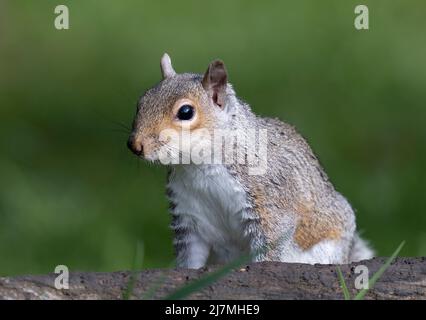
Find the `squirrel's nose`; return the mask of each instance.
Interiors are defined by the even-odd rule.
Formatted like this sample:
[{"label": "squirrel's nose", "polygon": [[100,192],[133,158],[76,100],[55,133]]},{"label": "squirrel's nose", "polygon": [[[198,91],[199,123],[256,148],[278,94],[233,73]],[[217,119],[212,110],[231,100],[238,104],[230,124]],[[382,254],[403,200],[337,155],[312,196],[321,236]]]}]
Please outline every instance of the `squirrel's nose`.
[{"label": "squirrel's nose", "polygon": [[127,144],[128,148],[135,154],[138,156],[144,155],[143,154],[143,145],[141,141],[133,136],[132,136],[128,139]]}]

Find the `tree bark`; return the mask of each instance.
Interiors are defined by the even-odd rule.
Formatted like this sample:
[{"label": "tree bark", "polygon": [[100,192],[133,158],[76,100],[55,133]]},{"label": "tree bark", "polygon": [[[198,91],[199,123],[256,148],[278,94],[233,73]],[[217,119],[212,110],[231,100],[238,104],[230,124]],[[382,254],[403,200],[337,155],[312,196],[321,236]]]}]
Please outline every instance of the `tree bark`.
[{"label": "tree bark", "polygon": [[[236,269],[216,282],[191,295],[188,299],[344,299],[337,274],[337,266],[331,265],[316,265],[294,264],[275,262],[263,262],[252,264]],[[56,274],[9,277],[0,277],[0,299],[121,299],[128,286],[132,272],[124,272],[101,273],[93,272],[70,272],[69,289],[56,289],[54,285]],[[420,258],[397,258],[373,287],[368,292],[364,299],[426,299],[426,257]],[[131,298],[136,299],[148,298],[161,299],[186,284],[218,268],[210,267],[197,270],[179,269],[146,270],[135,273],[134,282]],[[386,258],[376,258],[349,265],[342,265],[341,269],[352,297],[358,292],[354,285],[355,279],[358,275],[354,273],[355,267],[360,264],[367,266],[370,278],[385,262]]]}]

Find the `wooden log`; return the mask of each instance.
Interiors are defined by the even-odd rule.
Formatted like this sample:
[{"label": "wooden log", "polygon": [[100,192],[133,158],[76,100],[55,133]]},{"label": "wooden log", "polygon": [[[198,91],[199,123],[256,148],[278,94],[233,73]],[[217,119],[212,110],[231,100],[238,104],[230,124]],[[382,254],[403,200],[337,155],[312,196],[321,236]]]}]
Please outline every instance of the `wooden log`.
[{"label": "wooden log", "polygon": [[[343,292],[340,286],[335,265],[317,265],[295,264],[276,262],[264,262],[252,264],[236,269],[216,282],[191,295],[188,299],[344,299]],[[0,277],[0,299],[122,299],[132,273],[125,271],[108,273],[86,272],[70,272],[69,289],[56,289],[54,285],[56,274],[9,277]],[[385,272],[373,288],[368,291],[365,299],[426,299],[426,257],[420,258],[397,258]],[[180,269],[168,269],[146,270],[135,273],[135,281],[131,299],[142,299],[149,291],[154,291],[150,298],[161,299],[186,284],[218,268],[210,267],[198,270]],[[354,286],[356,275],[354,271],[356,265],[361,264],[367,266],[370,277],[384,264],[385,258],[376,258],[366,261],[340,266],[350,291],[354,296],[358,291]]]}]

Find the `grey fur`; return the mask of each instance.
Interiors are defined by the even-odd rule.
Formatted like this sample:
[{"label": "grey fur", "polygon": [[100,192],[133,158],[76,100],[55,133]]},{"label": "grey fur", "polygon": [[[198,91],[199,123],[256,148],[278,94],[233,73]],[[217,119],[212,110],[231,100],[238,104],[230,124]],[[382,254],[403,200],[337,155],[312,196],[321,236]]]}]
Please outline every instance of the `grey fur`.
[{"label": "grey fur", "polygon": [[[179,99],[189,97],[197,99],[205,116],[209,119],[209,129],[222,129],[245,130],[252,128],[267,130],[268,136],[266,141],[268,153],[266,175],[250,175],[246,164],[221,165],[232,178],[234,184],[243,190],[245,200],[238,212],[232,212],[228,214],[240,216],[242,238],[236,241],[231,233],[222,243],[211,243],[203,236],[201,222],[194,213],[181,212],[182,202],[176,192],[176,186],[190,181],[188,170],[199,170],[201,179],[205,179],[205,183],[197,185],[196,190],[207,197],[211,195],[208,186],[211,180],[210,167],[189,165],[185,169],[182,165],[170,166],[168,185],[168,197],[171,203],[172,227],[175,233],[175,247],[179,266],[188,267],[199,267],[205,264],[205,256],[193,263],[191,255],[209,250],[210,255],[209,262],[225,262],[244,252],[254,254],[254,260],[274,260],[313,263],[346,263],[372,257],[373,253],[356,232],[354,212],[347,200],[336,191],[307,142],[293,127],[277,119],[263,118],[256,116],[248,105],[237,98],[230,83],[220,93],[223,97],[225,105],[219,106],[215,104],[210,93],[203,87],[203,75],[187,74],[173,74],[165,72],[170,75],[143,95],[138,104],[138,111],[134,121],[132,137],[147,134],[147,128],[159,126],[165,117],[169,117],[172,105]],[[327,243],[324,247],[312,248],[321,243]],[[171,64],[165,68],[173,70]],[[149,133],[155,141],[155,134]]]}]

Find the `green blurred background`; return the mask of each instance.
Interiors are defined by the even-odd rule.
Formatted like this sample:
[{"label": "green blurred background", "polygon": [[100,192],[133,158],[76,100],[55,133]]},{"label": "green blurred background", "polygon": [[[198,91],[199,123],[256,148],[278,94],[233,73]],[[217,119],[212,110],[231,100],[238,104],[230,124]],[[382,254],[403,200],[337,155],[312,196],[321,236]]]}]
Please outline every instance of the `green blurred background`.
[{"label": "green blurred background", "polygon": [[[220,57],[225,61],[238,94],[249,103],[258,114],[278,117],[295,125],[310,142],[335,185],[350,201],[356,210],[359,227],[381,255],[389,255],[403,239],[408,241],[401,255],[426,255],[425,175],[426,151],[426,37],[426,1],[361,1],[370,8],[370,31],[356,31],[353,26],[355,5],[360,1],[220,1],[6,1],[0,0],[0,275],[53,272],[55,265],[66,264],[72,270],[110,271],[131,268],[137,241],[142,240],[145,246],[144,267],[167,267],[173,260],[167,201],[164,196],[165,170],[137,160],[126,148],[127,131],[121,125],[130,126],[138,96],[160,79],[159,60],[164,51],[170,53],[177,71],[204,72],[210,60]],[[59,4],[67,4],[70,11],[70,29],[61,31],[54,29],[54,7]]]}]

